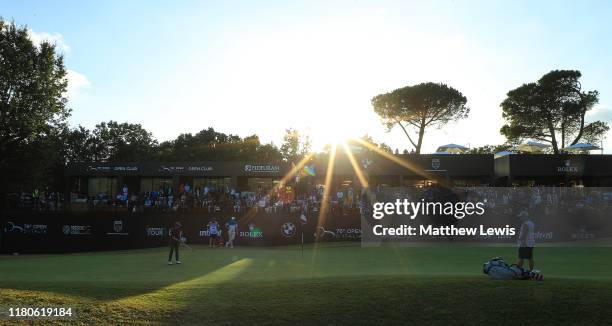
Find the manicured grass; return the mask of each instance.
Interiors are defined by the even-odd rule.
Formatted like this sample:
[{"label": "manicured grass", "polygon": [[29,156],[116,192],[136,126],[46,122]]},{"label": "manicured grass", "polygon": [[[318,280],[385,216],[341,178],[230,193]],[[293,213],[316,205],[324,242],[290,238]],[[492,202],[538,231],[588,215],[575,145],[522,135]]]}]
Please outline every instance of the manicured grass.
[{"label": "manicured grass", "polygon": [[299,247],[214,249],[197,247],[192,251],[182,250],[183,265],[165,266],[166,248],[128,251],[38,256],[0,256],[0,307],[29,305],[46,306],[67,305],[76,307],[77,319],[64,322],[88,324],[151,323],[173,324],[180,323],[216,325],[235,324],[352,324],[375,325],[402,324],[464,324],[513,325],[606,324],[612,322],[612,248],[562,247],[536,248],[537,265],[545,274],[545,282],[523,281],[492,281],[482,274],[481,264],[491,257],[501,255],[513,260],[515,249],[504,247],[471,247],[461,246],[361,248],[358,244],[344,243],[320,245],[317,249],[307,246],[303,257]]}]

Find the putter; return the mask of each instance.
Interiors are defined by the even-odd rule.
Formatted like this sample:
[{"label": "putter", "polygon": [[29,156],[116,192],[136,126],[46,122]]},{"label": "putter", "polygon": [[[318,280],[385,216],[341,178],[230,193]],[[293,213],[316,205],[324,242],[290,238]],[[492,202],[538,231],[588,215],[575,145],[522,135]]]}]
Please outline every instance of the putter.
[{"label": "putter", "polygon": [[191,251],[193,251],[193,248],[186,244],[186,239],[184,236],[181,240],[181,246],[188,248]]}]

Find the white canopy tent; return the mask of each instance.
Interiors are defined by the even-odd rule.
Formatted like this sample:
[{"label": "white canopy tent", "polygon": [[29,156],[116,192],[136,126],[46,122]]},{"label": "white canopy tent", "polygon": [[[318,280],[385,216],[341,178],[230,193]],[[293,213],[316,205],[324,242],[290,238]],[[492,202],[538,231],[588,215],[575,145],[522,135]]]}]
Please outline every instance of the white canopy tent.
[{"label": "white canopy tent", "polygon": [[443,145],[438,147],[436,151],[436,154],[443,153],[441,152],[457,154],[466,152],[466,151],[470,149],[466,147],[461,145],[450,143],[452,144]]},{"label": "white canopy tent", "polygon": [[585,143],[576,143],[576,144],[563,148],[563,150],[568,152],[575,153],[587,153],[592,150],[600,150],[601,148],[591,144]]},{"label": "white canopy tent", "polygon": [[494,154],[494,158],[497,158],[509,155],[515,154],[514,152],[508,151],[502,151]]},{"label": "white canopy tent", "polygon": [[536,153],[541,152],[545,149],[551,146],[549,145],[533,141],[529,141],[527,142],[519,145],[517,148],[518,151],[533,153]]}]

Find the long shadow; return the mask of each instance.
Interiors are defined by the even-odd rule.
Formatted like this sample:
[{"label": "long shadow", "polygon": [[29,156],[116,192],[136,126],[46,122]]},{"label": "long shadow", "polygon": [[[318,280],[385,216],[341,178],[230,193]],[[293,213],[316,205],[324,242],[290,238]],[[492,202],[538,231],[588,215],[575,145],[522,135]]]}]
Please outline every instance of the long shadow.
[{"label": "long shadow", "polygon": [[[390,275],[383,276],[369,275],[353,276],[309,277],[290,280],[241,281],[219,283],[208,288],[193,290],[172,312],[155,320],[167,324],[183,323],[188,324],[344,324],[404,324],[408,321],[415,324],[442,324],[465,323],[476,320],[482,323],[488,320],[498,320],[500,314],[509,319],[516,313],[521,312],[548,326],[564,318],[544,320],[542,315],[530,308],[537,304],[553,314],[558,313],[566,317],[568,311],[576,314],[584,308],[593,314],[608,304],[612,298],[612,281],[550,279],[545,282],[495,281],[479,275],[430,276]],[[246,275],[265,265],[266,261],[255,261],[242,273]],[[507,300],[490,300],[505,297],[522,297],[521,301],[509,308]],[[573,299],[588,301],[590,305],[586,307],[567,304]],[[612,316],[610,312],[592,318],[599,321]],[[436,319],[439,312],[445,314],[440,320]]]},{"label": "long shadow", "polygon": [[[20,260],[11,261],[8,259],[0,261],[0,289],[7,289],[46,292],[50,294],[66,295],[87,300],[111,301],[133,296],[141,295],[199,278],[223,268],[235,262],[236,258],[219,259],[218,254],[208,250],[199,249],[192,252],[182,251],[183,264],[170,266],[166,264],[167,253],[164,249],[157,252],[144,251],[118,255],[112,252],[69,255],[59,255],[28,257],[15,257]],[[78,277],[70,278],[70,273],[74,273],[76,268]],[[207,255],[218,255],[213,259],[207,259]],[[60,264],[70,264],[64,268]],[[84,273],[91,273],[91,275],[81,275]],[[150,258],[153,254],[155,259]]]},{"label": "long shadow", "polygon": [[[216,294],[211,289],[234,284],[246,285],[245,289],[251,288],[254,283],[262,283],[270,279],[284,284],[292,279],[308,278],[313,279],[329,277],[329,273],[325,275],[316,274],[322,270],[330,271],[343,270],[338,277],[365,276],[385,271],[376,267],[377,261],[396,260],[396,264],[387,267],[406,274],[421,272],[424,266],[431,266],[431,274],[439,270],[462,271],[447,268],[451,262],[435,258],[453,256],[434,248],[424,248],[417,251],[398,251],[394,247],[376,254],[377,259],[368,259],[364,252],[348,250],[340,253],[346,262],[337,262],[337,256],[320,257],[315,265],[311,265],[312,248],[308,246],[305,256],[301,257],[299,247],[285,248],[281,251],[293,252],[295,259],[283,254],[274,256],[281,249],[274,249],[205,250],[198,248],[192,252],[183,252],[185,263],[181,266],[165,266],[166,250],[148,250],[120,253],[111,252],[88,254],[30,257],[19,257],[13,262],[9,259],[0,260],[0,288],[33,291],[40,291],[86,299],[110,302],[167,290],[175,292],[174,286],[182,284],[190,285],[179,289],[187,305],[198,306],[197,301],[207,294]],[[584,254],[585,249],[564,250],[562,255],[549,256],[543,252],[558,251],[557,248],[542,248],[542,263],[550,268],[544,270],[545,275],[554,276],[553,266],[567,266],[566,260],[576,258],[577,263]],[[213,283],[188,283],[221,270],[241,259],[253,260],[248,266],[243,266],[238,277]],[[502,252],[515,253],[511,248],[481,248],[482,251],[463,253],[460,263],[472,266],[479,271],[480,261]],[[610,249],[589,249],[589,254],[599,262],[610,262]],[[602,277],[610,263],[597,267],[589,266],[592,276]],[[237,296],[244,293],[239,285],[235,291]],[[79,278],[68,277],[77,269]],[[351,271],[365,266],[370,269],[356,272]],[[568,275],[579,276],[585,274],[571,271]],[[287,258],[294,265],[287,265]],[[382,272],[379,277],[388,277]],[[92,273],[83,277],[82,273]],[[338,248],[344,247],[338,243]],[[574,269],[585,268],[579,266]]]}]

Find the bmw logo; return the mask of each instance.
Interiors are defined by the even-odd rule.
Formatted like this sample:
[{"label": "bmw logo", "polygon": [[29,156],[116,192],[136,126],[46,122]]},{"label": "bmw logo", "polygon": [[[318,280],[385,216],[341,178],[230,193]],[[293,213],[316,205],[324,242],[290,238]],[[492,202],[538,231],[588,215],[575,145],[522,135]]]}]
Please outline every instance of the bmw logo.
[{"label": "bmw logo", "polygon": [[294,223],[290,222],[285,222],[281,227],[281,234],[286,237],[288,238],[294,236],[296,232],[296,227]]}]

